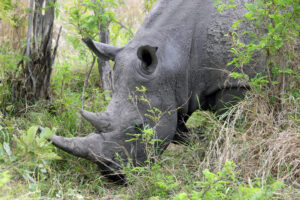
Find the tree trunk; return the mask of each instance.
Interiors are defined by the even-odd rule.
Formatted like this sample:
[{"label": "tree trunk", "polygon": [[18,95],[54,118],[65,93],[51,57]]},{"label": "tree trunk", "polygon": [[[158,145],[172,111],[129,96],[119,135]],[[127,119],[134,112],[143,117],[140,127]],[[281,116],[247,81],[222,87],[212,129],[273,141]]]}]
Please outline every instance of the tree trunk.
[{"label": "tree trunk", "polygon": [[[111,90],[113,89],[112,84],[112,70],[109,61],[105,61],[99,58],[98,57],[97,63],[98,61],[98,69],[102,86],[102,90],[105,91]],[[108,27],[100,23],[99,25],[100,33],[99,38],[100,42],[109,44],[109,32]]]},{"label": "tree trunk", "polygon": [[55,10],[54,5],[57,0],[30,0],[30,9],[27,42],[25,56],[20,63],[21,69],[18,70],[13,81],[13,87],[12,100],[19,99],[24,99],[28,102],[33,102],[39,99],[49,99],[50,97],[49,91],[50,79],[58,45],[61,29],[60,30],[56,42],[56,46],[52,52],[52,42]]},{"label": "tree trunk", "polygon": [[[113,90],[112,79],[112,70],[109,61],[105,61],[99,58],[97,60],[98,66],[98,70],[100,75],[100,79],[102,88],[102,91],[106,91],[110,90],[111,91]],[[99,40],[100,42],[108,44],[109,42],[109,31],[108,29],[109,23],[104,23],[101,21],[101,17],[99,16],[98,24],[100,33],[99,36]],[[104,13],[105,11],[103,4],[104,4],[103,0],[101,0],[101,5],[99,5],[100,13],[99,12],[100,15]]]}]

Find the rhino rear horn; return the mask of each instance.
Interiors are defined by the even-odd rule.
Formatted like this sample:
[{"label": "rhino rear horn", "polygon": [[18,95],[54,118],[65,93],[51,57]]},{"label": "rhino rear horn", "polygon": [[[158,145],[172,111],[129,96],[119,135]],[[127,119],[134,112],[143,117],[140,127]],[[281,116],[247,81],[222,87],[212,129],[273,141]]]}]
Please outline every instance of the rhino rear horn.
[{"label": "rhino rear horn", "polygon": [[108,117],[104,117],[104,113],[94,113],[83,110],[80,111],[80,112],[83,118],[84,118],[94,126],[98,131],[103,132],[109,132],[111,127],[110,120]]},{"label": "rhino rear horn", "polygon": [[114,60],[118,52],[122,50],[122,48],[116,47],[111,45],[93,41],[91,38],[86,38],[82,39],[85,44],[100,58],[104,59],[105,60]]}]

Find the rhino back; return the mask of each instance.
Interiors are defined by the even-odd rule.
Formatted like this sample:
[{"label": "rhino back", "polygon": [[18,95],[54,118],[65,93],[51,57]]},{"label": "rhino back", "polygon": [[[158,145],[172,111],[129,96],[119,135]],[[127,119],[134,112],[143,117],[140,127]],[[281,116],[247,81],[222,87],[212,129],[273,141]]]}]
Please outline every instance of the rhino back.
[{"label": "rhino back", "polygon": [[[244,5],[248,0],[236,0],[237,8],[229,9],[219,13],[213,4],[214,0],[159,0],[144,21],[133,39],[128,45],[134,47],[143,44],[151,44],[164,49],[177,48],[177,54],[172,53],[167,59],[177,60],[180,65],[178,72],[179,75],[174,77],[176,84],[175,90],[178,95],[176,96],[178,105],[182,105],[189,97],[191,100],[188,110],[194,110],[198,103],[198,97],[201,101],[207,96],[215,92],[220,89],[228,87],[239,87],[240,83],[238,80],[230,79],[228,75],[231,71],[238,70],[233,66],[227,66],[227,63],[231,61],[233,56],[229,51],[232,47],[232,39],[226,36],[234,31],[232,27],[233,22],[241,18],[246,11]],[[247,67],[246,72],[251,75],[260,70],[256,68]],[[251,28],[248,24],[241,25],[241,32]],[[250,40],[245,35],[240,39],[246,43]],[[166,68],[177,67],[175,66],[166,65]],[[165,58],[164,62],[168,63]]]}]

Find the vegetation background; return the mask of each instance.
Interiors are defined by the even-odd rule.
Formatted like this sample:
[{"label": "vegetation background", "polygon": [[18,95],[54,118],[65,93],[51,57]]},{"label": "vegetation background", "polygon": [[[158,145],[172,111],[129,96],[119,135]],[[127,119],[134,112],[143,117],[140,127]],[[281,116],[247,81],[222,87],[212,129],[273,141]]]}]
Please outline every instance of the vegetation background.
[{"label": "vegetation background", "polygon": [[[250,84],[252,89],[243,100],[229,110],[226,114],[228,120],[220,119],[212,113],[196,111],[187,123],[193,138],[190,145],[170,145],[166,152],[158,158],[154,157],[156,162],[143,167],[123,166],[128,180],[127,185],[117,185],[102,177],[95,165],[85,160],[74,157],[53,147],[47,140],[54,133],[69,137],[81,135],[92,132],[93,128],[81,119],[77,112],[82,108],[94,111],[103,111],[110,100],[110,91],[103,91],[105,80],[99,74],[100,69],[95,67],[95,58],[80,40],[87,36],[100,40],[101,33],[105,35],[110,43],[119,46],[126,44],[133,36],[145,16],[156,0],[60,0],[54,1],[41,9],[42,14],[54,7],[55,15],[52,40],[54,45],[57,37],[61,35],[49,87],[50,98],[27,99],[27,97],[14,99],[13,86],[17,76],[25,67],[20,67],[20,61],[27,63],[32,59],[24,54],[28,42],[27,38],[30,25],[30,0],[1,0],[0,5],[0,168],[0,199],[176,199],[300,199],[300,66],[299,56],[300,52],[299,34],[300,28],[300,4],[298,0],[256,0],[246,5],[249,12],[232,25],[236,31],[226,37],[232,38],[234,44],[231,50],[235,57],[231,63],[242,69],[244,64],[250,62],[252,55],[259,51],[267,56],[266,75],[258,74],[253,80],[243,74],[233,73],[232,77],[240,79]],[[249,34],[254,38],[250,44],[243,44],[239,39],[239,28],[242,22],[249,22],[256,28]],[[220,12],[225,9],[235,9],[234,1],[214,0],[215,4]],[[151,142],[152,130],[144,130],[149,136],[145,142]],[[112,63],[108,63],[108,71],[113,73]],[[38,131],[38,126],[47,127],[42,131]],[[148,154],[154,156],[152,150]]]}]

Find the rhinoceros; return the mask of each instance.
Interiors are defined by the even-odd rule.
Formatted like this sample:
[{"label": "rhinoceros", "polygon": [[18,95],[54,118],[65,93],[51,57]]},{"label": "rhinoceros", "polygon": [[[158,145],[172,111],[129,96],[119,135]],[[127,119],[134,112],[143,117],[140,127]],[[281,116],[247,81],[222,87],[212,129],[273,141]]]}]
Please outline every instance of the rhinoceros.
[{"label": "rhinoceros", "polygon": [[[214,112],[223,113],[228,103],[235,101],[236,97],[243,97],[248,86],[238,80],[230,78],[229,73],[238,70],[233,66],[226,66],[233,57],[229,51],[232,47],[232,38],[224,36],[232,32],[232,23],[245,13],[244,4],[246,0],[236,0],[237,7],[219,13],[213,4],[214,0],[159,0],[154,6],[131,41],[123,47],[117,47],[93,41],[88,38],[83,40],[88,47],[101,59],[114,61],[114,89],[111,100],[105,112],[95,114],[81,109],[81,115],[95,127],[95,132],[84,137],[67,138],[55,135],[50,138],[55,146],[69,153],[92,161],[99,165],[100,171],[112,179],[123,178],[121,171],[123,163],[130,162],[135,166],[144,164],[147,159],[146,144],[140,139],[145,128],[153,128],[155,132],[154,136],[158,155],[162,153],[171,142],[177,142],[186,141],[187,134],[186,121],[193,112],[200,108],[204,110],[210,110]],[[249,67],[248,74],[255,74],[257,67]],[[154,112],[159,112],[159,120],[153,120]],[[248,38],[244,35],[241,40],[248,42]],[[256,66],[260,63],[257,58]],[[242,29],[248,29],[245,25]]]}]

